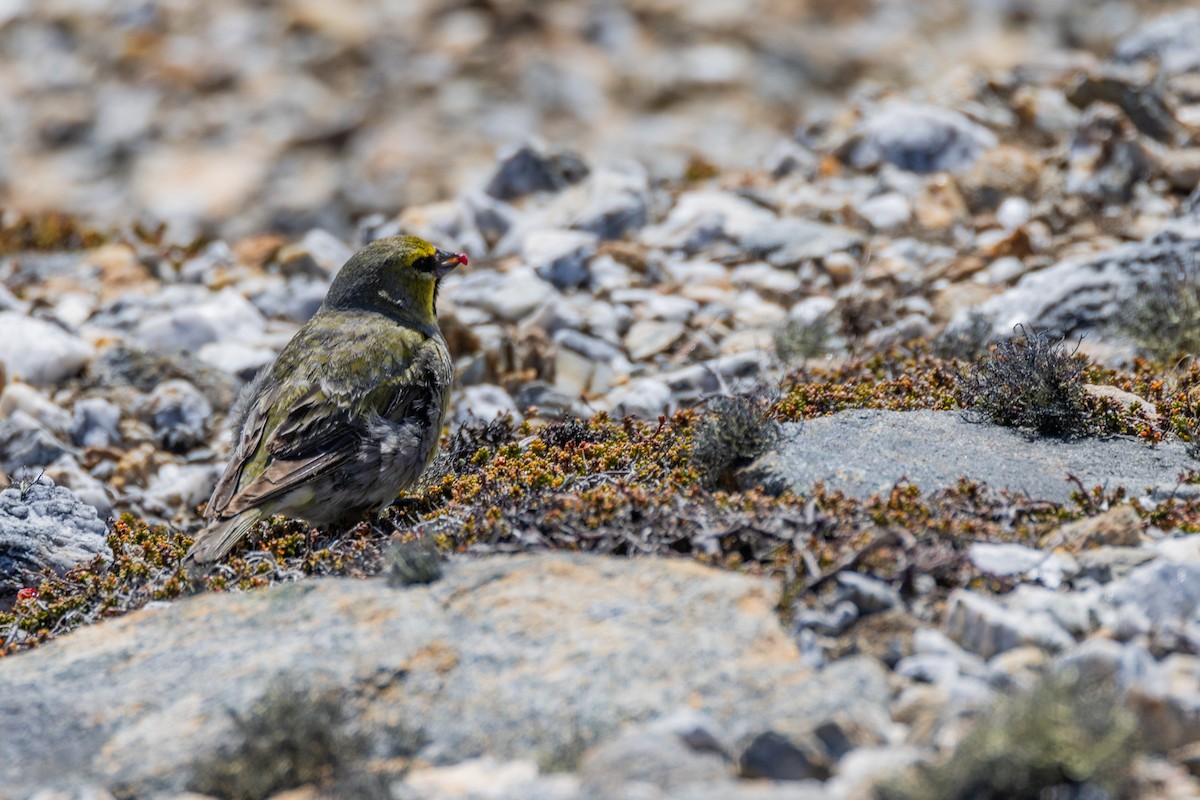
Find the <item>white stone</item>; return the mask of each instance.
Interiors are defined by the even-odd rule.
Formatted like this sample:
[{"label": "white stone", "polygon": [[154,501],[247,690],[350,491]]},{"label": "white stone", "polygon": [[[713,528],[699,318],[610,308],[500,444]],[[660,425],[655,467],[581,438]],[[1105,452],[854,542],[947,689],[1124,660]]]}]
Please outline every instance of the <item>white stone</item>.
[{"label": "white stone", "polygon": [[639,320],[632,325],[624,338],[625,350],[633,360],[644,360],[667,350],[684,335],[686,329],[683,323],[677,321]]},{"label": "white stone", "polygon": [[502,387],[487,384],[466,387],[459,393],[455,413],[455,422],[460,425],[473,420],[488,422],[509,414],[519,418],[519,412],[513,399]]},{"label": "white stone", "polygon": [[38,385],[54,384],[77,373],[93,355],[93,349],[88,343],[53,324],[12,311],[0,312],[0,359],[10,380],[16,378]]},{"label": "white stone", "polygon": [[908,224],[912,219],[913,212],[912,205],[908,198],[898,192],[889,192],[866,199],[856,206],[856,211],[874,227],[879,230],[892,230]]},{"label": "white stone", "polygon": [[1032,212],[1030,203],[1022,197],[1009,197],[1002,202],[996,212],[996,219],[1001,226],[1010,231],[1020,228],[1031,218]]}]

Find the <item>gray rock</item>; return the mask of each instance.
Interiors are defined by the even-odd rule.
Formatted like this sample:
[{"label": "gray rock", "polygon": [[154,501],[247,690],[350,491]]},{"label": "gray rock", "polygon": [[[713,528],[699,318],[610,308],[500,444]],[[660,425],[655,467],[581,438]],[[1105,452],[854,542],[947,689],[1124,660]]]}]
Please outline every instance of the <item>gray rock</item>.
[{"label": "gray rock", "polygon": [[513,399],[502,387],[487,384],[466,387],[459,393],[455,410],[455,422],[460,425],[473,420],[486,422],[510,414],[519,419],[519,412]]},{"label": "gray rock", "polygon": [[1160,481],[1163,475],[1175,475],[1192,467],[1182,443],[1164,442],[1153,448],[1134,438],[1085,439],[1081,440],[1031,439],[1013,429],[965,421],[959,412],[852,410],[806,421],[803,426],[785,423],[781,446],[757,460],[742,473],[744,484],[804,494],[817,482],[863,499],[877,493],[887,494],[898,481],[912,482],[926,494],[954,486],[961,476],[983,481],[993,490],[1008,489],[1041,500],[1068,503],[1075,488],[1065,477],[1073,473],[1087,486],[1104,485],[1110,491],[1121,485],[1136,493]]},{"label": "gray rock", "polygon": [[0,420],[0,468],[10,475],[23,468],[45,467],[70,450],[66,444],[61,441],[41,423],[25,412],[18,410],[6,419]]},{"label": "gray rock", "polygon": [[1133,125],[1118,107],[1107,104],[1097,104],[1088,108],[1082,116],[1068,149],[1068,167],[1065,184],[1065,191],[1098,203],[1124,203],[1131,199],[1134,185],[1148,174],[1150,162],[1136,135]]},{"label": "gray rock", "polygon": [[308,231],[298,243],[281,248],[275,259],[285,275],[305,275],[327,278],[334,276],[353,254],[352,250],[336,236],[320,228],[316,228]]},{"label": "gray rock", "polygon": [[76,402],[73,411],[74,417],[72,434],[77,445],[84,447],[107,447],[120,442],[121,436],[118,427],[122,413],[116,405],[101,397],[89,397]]},{"label": "gray rock", "polygon": [[838,590],[839,599],[853,602],[861,615],[868,615],[885,611],[903,605],[899,591],[885,582],[869,576],[857,573],[844,571],[837,574],[835,579]]},{"label": "gray rock", "polygon": [[1046,613],[1072,635],[1081,636],[1088,634],[1096,628],[1100,599],[1098,591],[1058,591],[1023,583],[1003,599],[1008,608],[1029,613]]},{"label": "gray rock", "polygon": [[1200,10],[1191,9],[1164,15],[1148,21],[1131,33],[1122,38],[1115,46],[1113,56],[1118,63],[1129,63],[1146,60],[1156,61],[1163,72],[1170,74],[1179,74],[1200,69],[1200,54],[1195,45],[1200,39]]},{"label": "gray rock", "polygon": [[985,574],[1001,577],[1007,577],[1021,575],[1055,589],[1063,582],[1064,576],[1068,577],[1077,571],[1077,566],[1070,557],[1013,543],[997,543],[979,542],[968,547],[968,555],[975,567]]},{"label": "gray rock", "polygon": [[1166,142],[1172,140],[1178,126],[1164,100],[1156,74],[1151,70],[1107,65],[1096,72],[1085,75],[1070,95],[1070,102],[1081,108],[1086,108],[1094,103],[1108,103],[1120,108],[1141,132],[1159,141]]},{"label": "gray rock", "polygon": [[[1067,259],[1043,270],[1027,274],[1011,289],[993,297],[972,310],[994,321],[993,331],[996,336],[1011,335],[1014,325],[1021,324],[1068,335],[1103,325],[1117,318],[1142,286],[1151,283],[1167,270],[1177,269],[1179,264],[1190,264],[1200,259],[1200,236],[1190,238],[1164,233],[1146,242],[1119,247],[1094,256]],[[971,309],[965,309],[956,315],[952,328],[966,326]]]},{"label": "gray rock", "polygon": [[78,337],[51,323],[13,311],[0,311],[0,361],[9,379],[17,378],[35,385],[54,384],[78,373],[93,355],[93,347]]},{"label": "gray rock", "polygon": [[971,592],[959,589],[952,594],[949,600],[945,626],[947,634],[966,649],[985,659],[1022,645],[1030,645],[1052,652],[1061,652],[1074,644],[1074,639],[1048,614],[1023,612],[1010,609],[993,599]]},{"label": "gray rock", "polygon": [[156,388],[147,399],[142,409],[142,416],[154,427],[156,439],[160,447],[176,452],[185,452],[206,442],[209,424],[213,411],[212,406],[200,391],[190,383],[181,379],[174,379],[165,382]]},{"label": "gray rock", "polygon": [[169,464],[162,466],[155,474],[142,494],[141,505],[148,511],[169,517],[180,512],[189,512],[197,506],[207,501],[220,475],[221,466],[210,464]]},{"label": "gray rock", "polygon": [[631,783],[651,787],[668,792],[690,784],[727,780],[733,777],[732,765],[723,754],[709,750],[696,750],[680,737],[670,732],[638,728],[627,732],[588,751],[580,765],[581,795],[582,800],[622,800],[629,795]]},{"label": "gray rock", "polygon": [[572,227],[594,234],[602,240],[619,239],[647,225],[649,214],[649,189],[645,172],[638,164],[626,170],[605,169],[594,172],[580,188],[585,194],[580,203],[580,208],[572,213],[574,220]]},{"label": "gray rock", "polygon": [[155,299],[167,307],[163,310],[147,314],[136,323],[134,338],[138,345],[162,351],[197,352],[203,345],[221,340],[256,341],[265,327],[265,321],[258,309],[237,291],[230,288],[213,295],[205,292],[201,295],[164,291]]},{"label": "gray rock", "polygon": [[806,668],[774,614],[778,589],[766,581],[706,568],[688,561],[553,555],[489,559],[448,565],[444,578],[429,586],[390,589],[382,580],[314,580],[242,594],[207,594],[97,624],[15,658],[0,659],[0,730],[22,730],[22,736],[0,736],[0,778],[10,794],[97,778],[141,795],[187,785],[194,764],[216,754],[233,733],[235,719],[282,679],[301,689],[334,686],[346,691],[357,728],[378,735],[385,750],[388,730],[405,729],[425,742],[419,756],[432,764],[451,764],[489,752],[501,760],[571,753],[581,737],[602,742],[626,723],[649,720],[688,706],[711,716],[739,749],[758,733],[794,719],[824,719],[856,704],[885,705],[891,693],[884,668],[870,659],[848,658],[816,673]]},{"label": "gray rock", "polygon": [[986,150],[996,146],[997,140],[994,134],[955,111],[937,107],[892,101],[868,115],[846,147],[846,154],[850,163],[860,169],[868,169],[883,163],[889,163],[901,169],[917,173],[958,172],[965,170]]},{"label": "gray rock", "polygon": [[641,238],[648,245],[695,254],[715,242],[741,240],[760,228],[774,223],[777,219],[774,213],[748,200],[727,192],[706,189],[686,193],[680,196],[664,221],[643,231]]},{"label": "gray rock", "polygon": [[60,575],[73,568],[99,557],[110,561],[113,555],[106,542],[106,525],[98,517],[95,508],[82,502],[69,491],[43,478],[30,484],[11,486],[0,493],[0,594],[13,592],[36,580],[36,574],[47,568]]},{"label": "gray rock", "polygon": [[268,318],[289,320],[301,324],[308,321],[316,312],[324,300],[329,284],[325,279],[302,276],[293,276],[285,282],[273,284],[270,288],[251,296],[250,300],[261,313]]},{"label": "gray rock", "polygon": [[1081,552],[1077,557],[1081,576],[1094,580],[1100,583],[1106,583],[1126,575],[1135,568],[1157,557],[1155,552],[1137,547],[1103,546]]},{"label": "gray rock", "polygon": [[162,353],[116,344],[102,350],[89,365],[85,378],[89,386],[105,388],[131,387],[141,392],[151,392],[164,381],[178,378],[185,379],[201,390],[215,407],[228,408],[236,400],[241,384],[237,378],[186,353]]},{"label": "gray rock", "polygon": [[197,353],[199,359],[225,372],[235,375],[242,380],[249,381],[264,367],[273,362],[277,355],[277,350],[267,346],[241,343],[234,341],[219,341],[204,345]]},{"label": "gray rock", "polygon": [[822,223],[800,218],[782,218],[761,225],[740,238],[741,244],[776,267],[796,268],[806,261],[824,258],[834,253],[859,249],[867,240],[863,233],[850,228]]},{"label": "gray rock", "polygon": [[554,286],[541,278],[531,269],[522,267],[503,274],[492,270],[479,270],[444,286],[445,296],[455,304],[484,309],[499,319],[510,322],[518,321],[558,295]]},{"label": "gray rock", "polygon": [[744,388],[751,387],[765,366],[764,354],[757,352],[748,352],[729,356],[725,356],[694,364],[660,375],[660,379],[665,382],[679,401],[692,401],[716,392],[733,394]]},{"label": "gray rock", "polygon": [[538,192],[555,192],[580,181],[588,175],[590,169],[579,155],[568,151],[551,152],[536,144],[525,144],[501,158],[500,162],[484,191],[492,197],[507,201]]},{"label": "gray rock", "polygon": [[812,609],[805,609],[798,611],[795,617],[795,626],[797,630],[809,629],[821,634],[833,636],[839,635],[845,631],[858,619],[860,613],[856,604],[847,600],[843,600],[835,603],[833,607],[828,610]]},{"label": "gray rock", "polygon": [[81,501],[93,507],[100,518],[106,520],[112,516],[112,498],[106,485],[84,469],[72,455],[64,454],[45,469],[44,475],[57,485],[67,488]]},{"label": "gray rock", "polygon": [[741,755],[739,761],[739,771],[743,777],[775,780],[798,781],[811,779],[822,780],[828,777],[828,771],[812,761],[807,754],[787,737],[773,731],[761,734],[753,739]]},{"label": "gray rock", "polygon": [[669,414],[676,408],[670,387],[657,378],[640,378],[618,387],[609,392],[605,399],[614,417],[620,419],[630,415],[644,419],[654,420],[660,415]]},{"label": "gray rock", "polygon": [[596,252],[597,239],[595,235],[579,231],[546,230],[530,233],[524,238],[522,249],[522,259],[525,264],[533,268],[539,276],[561,290],[576,289],[587,283],[589,278],[588,261]]},{"label": "gray rock", "polygon": [[1129,638],[1135,635],[1150,634],[1161,647],[1173,649],[1183,647],[1193,652],[1200,650],[1200,563],[1175,563],[1159,560],[1134,569],[1125,577],[1108,585],[1103,596],[1116,609],[1116,618],[1113,624],[1121,638]]}]

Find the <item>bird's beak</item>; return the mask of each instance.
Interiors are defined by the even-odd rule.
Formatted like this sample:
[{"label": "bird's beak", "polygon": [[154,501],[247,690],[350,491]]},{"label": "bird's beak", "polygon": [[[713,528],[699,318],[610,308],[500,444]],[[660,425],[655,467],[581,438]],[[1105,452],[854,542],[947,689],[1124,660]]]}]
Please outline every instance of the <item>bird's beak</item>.
[{"label": "bird's beak", "polygon": [[458,266],[468,264],[468,256],[464,253],[451,253],[438,249],[436,253],[438,264],[435,274],[439,278],[443,277]]}]

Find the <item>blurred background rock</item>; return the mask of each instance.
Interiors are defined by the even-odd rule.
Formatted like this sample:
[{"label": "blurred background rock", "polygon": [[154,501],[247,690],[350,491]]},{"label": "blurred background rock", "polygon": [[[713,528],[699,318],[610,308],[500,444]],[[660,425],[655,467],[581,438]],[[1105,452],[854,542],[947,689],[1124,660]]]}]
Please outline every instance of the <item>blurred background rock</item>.
[{"label": "blurred background rock", "polygon": [[1004,68],[1072,47],[1107,56],[1117,38],[1136,27],[1142,15],[1190,5],[1159,0],[848,0],[485,0],[474,2],[335,0],[218,0],[202,4],[171,0],[0,0],[0,207],[27,212],[50,210],[78,213],[102,226],[138,218],[169,221],[182,238],[202,231],[229,237],[264,231],[297,234],[319,226],[346,239],[357,217],[447,198],[466,187],[483,185],[497,150],[536,137],[586,153],[591,161],[637,160],[655,177],[683,176],[689,163],[705,162],[721,169],[758,167],[787,143],[796,127],[829,124],[852,91],[870,94],[918,84],[926,100],[951,102],[965,95],[979,68]]}]

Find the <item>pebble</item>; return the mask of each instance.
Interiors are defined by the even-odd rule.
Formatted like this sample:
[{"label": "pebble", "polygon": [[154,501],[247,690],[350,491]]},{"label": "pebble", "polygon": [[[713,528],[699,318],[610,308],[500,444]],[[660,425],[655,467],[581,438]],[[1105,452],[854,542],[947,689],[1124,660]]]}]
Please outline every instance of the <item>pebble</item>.
[{"label": "pebble", "polygon": [[597,237],[593,234],[578,231],[558,230],[548,230],[532,233],[525,237],[522,247],[522,261],[534,269],[539,276],[561,290],[578,289],[589,281],[588,261],[596,252]]},{"label": "pebble", "polygon": [[14,311],[0,311],[0,361],[9,379],[19,379],[35,385],[52,385],[78,374],[93,354],[93,349],[87,342],[55,325]]},{"label": "pebble", "polygon": [[682,322],[671,320],[640,320],[633,323],[624,337],[624,347],[630,358],[639,361],[647,359],[666,351],[682,338],[687,329]]},{"label": "pebble", "polygon": [[69,450],[68,446],[60,440],[36,419],[25,411],[18,410],[0,421],[0,469],[11,476],[23,468],[34,468],[47,466]]},{"label": "pebble", "polygon": [[852,572],[841,572],[835,577],[839,599],[852,601],[862,616],[883,612],[904,605],[898,590],[884,582],[866,575]]},{"label": "pebble", "polygon": [[537,143],[527,143],[502,156],[495,171],[484,190],[487,195],[501,200],[510,201],[533,193],[558,191],[585,178],[591,170],[579,154],[568,151],[552,151]]},{"label": "pebble", "polygon": [[1057,588],[1065,578],[1077,572],[1077,565],[1064,556],[1020,545],[1008,543],[977,543],[970,546],[967,553],[972,562],[981,572],[1002,577],[1023,575],[1050,588]]},{"label": "pebble", "polygon": [[265,320],[257,308],[238,292],[232,289],[226,289],[197,304],[192,298],[180,296],[169,310],[148,314],[136,325],[135,340],[138,345],[157,350],[196,353],[203,345],[224,340],[247,342],[258,341],[265,327]]},{"label": "pebble", "polygon": [[103,397],[89,397],[77,401],[74,406],[72,432],[75,444],[82,447],[109,447],[120,443],[121,437],[118,427],[122,414],[120,408]]},{"label": "pebble", "polygon": [[221,468],[211,464],[180,464],[168,463],[161,466],[150,480],[142,496],[142,500],[146,507],[153,512],[170,516],[180,513],[188,514],[196,507],[207,501],[221,473]]},{"label": "pebble", "polygon": [[983,152],[997,145],[997,138],[989,130],[954,111],[939,107],[891,101],[866,116],[847,149],[849,162],[859,169],[866,169],[881,163],[889,163],[901,169],[917,173],[958,172],[968,169]]},{"label": "pebble", "polygon": [[558,294],[556,288],[528,268],[517,268],[505,274],[489,270],[475,271],[458,282],[445,285],[443,290],[447,298],[455,304],[481,308],[495,317],[507,322],[517,322]]},{"label": "pebble", "polygon": [[456,405],[455,416],[455,425],[463,425],[473,420],[486,422],[509,415],[519,419],[520,413],[512,397],[502,387],[484,384],[465,387]]},{"label": "pebble", "polygon": [[1054,653],[1064,651],[1074,643],[1074,638],[1047,614],[1028,614],[1009,609],[991,598],[961,589],[953,592],[949,599],[945,627],[949,636],[969,651],[987,659],[999,653],[1024,645],[1036,646]]},{"label": "pebble", "polygon": [[165,449],[175,452],[184,452],[207,443],[208,425],[213,412],[212,405],[191,383],[180,379],[173,379],[160,384],[147,398],[142,409],[142,416],[153,426],[158,444]]}]

